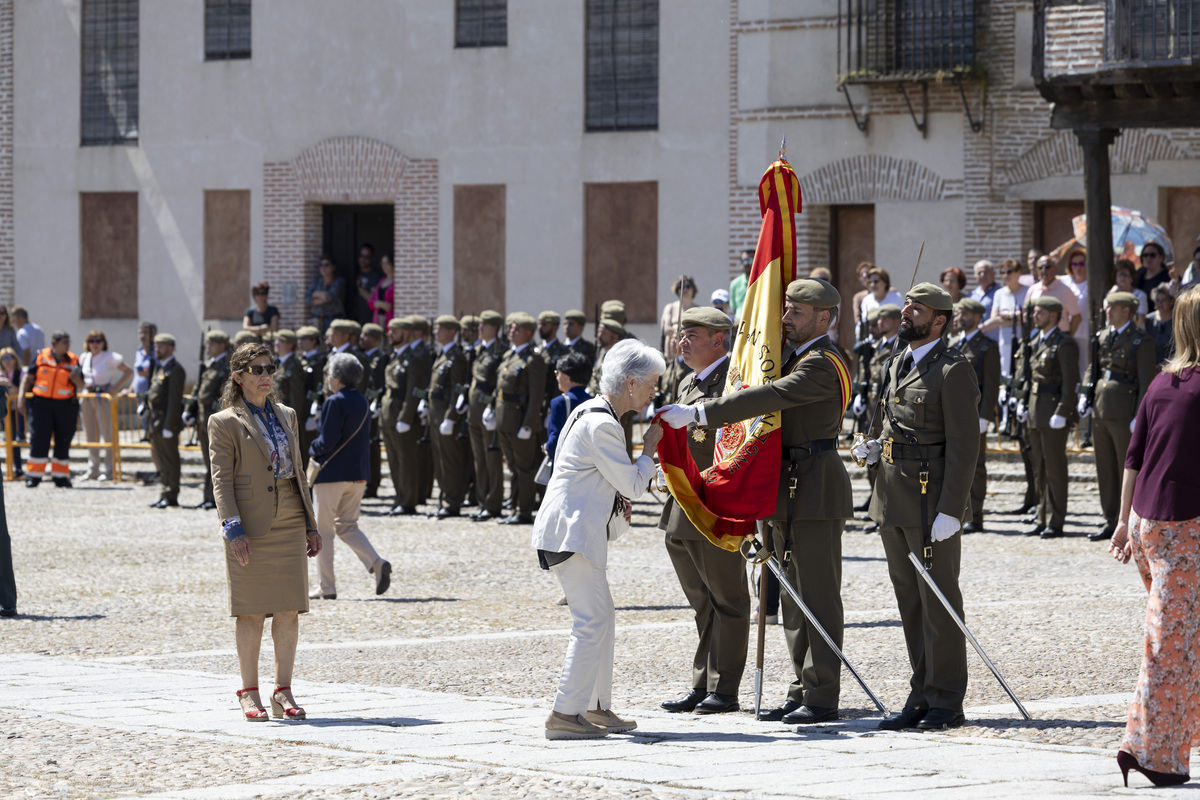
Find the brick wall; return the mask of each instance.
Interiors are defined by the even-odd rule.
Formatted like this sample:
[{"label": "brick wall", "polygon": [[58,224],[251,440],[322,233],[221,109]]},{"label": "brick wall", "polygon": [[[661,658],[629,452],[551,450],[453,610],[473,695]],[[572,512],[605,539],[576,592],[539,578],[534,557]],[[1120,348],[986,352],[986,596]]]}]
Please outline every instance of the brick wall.
[{"label": "brick wall", "polygon": [[1066,5],[1046,8],[1045,45],[1045,72],[1047,76],[1094,71],[1102,66],[1104,58],[1104,33],[1105,11],[1103,6]]},{"label": "brick wall", "polygon": [[[264,279],[272,285],[281,287],[284,283],[293,282],[298,286],[298,302],[289,304],[277,301],[284,327],[294,329],[305,323],[307,318],[304,305],[304,295],[315,259],[306,253],[306,207],[295,171],[290,163],[264,163],[263,190],[264,225],[263,230],[264,262]],[[320,218],[317,222],[319,232]]]},{"label": "brick wall", "polygon": [[438,199],[438,162],[434,159],[410,161],[404,173],[395,207],[394,225],[396,269],[395,280],[397,309],[405,309],[431,318],[437,313],[439,204]]},{"label": "brick wall", "polygon": [[14,108],[13,101],[14,86],[13,77],[13,0],[0,0],[0,302],[12,303],[14,299],[15,283],[15,261],[13,207],[13,154],[14,140],[13,117]]}]

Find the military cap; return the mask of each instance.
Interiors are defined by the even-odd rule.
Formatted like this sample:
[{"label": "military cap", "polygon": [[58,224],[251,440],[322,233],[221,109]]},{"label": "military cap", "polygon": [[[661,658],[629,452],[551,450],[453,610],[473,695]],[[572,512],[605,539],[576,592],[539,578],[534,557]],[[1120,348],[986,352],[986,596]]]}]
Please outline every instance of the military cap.
[{"label": "military cap", "polygon": [[623,326],[627,320],[625,304],[620,300],[609,300],[602,303],[600,307],[602,318],[606,317],[618,321]]},{"label": "military cap", "polygon": [[261,338],[256,334],[251,331],[245,330],[237,332],[234,337],[234,343],[239,346],[249,343],[261,343]]},{"label": "military cap", "polygon": [[871,313],[875,313],[878,318],[897,320],[901,320],[901,309],[895,305],[889,304],[884,304],[873,309]]},{"label": "military cap", "polygon": [[403,317],[394,317],[388,324],[388,330],[410,330],[414,327],[411,317],[405,316]]},{"label": "military cap", "polygon": [[583,311],[576,309],[572,309],[565,312],[563,316],[564,320],[575,322],[581,324],[586,324],[587,318]]},{"label": "military cap", "polygon": [[211,330],[206,332],[205,339],[208,342],[217,342],[226,343],[229,341],[229,337],[227,333],[221,330]]},{"label": "military cap", "polygon": [[960,310],[982,315],[986,312],[985,306],[977,300],[967,297],[963,297],[955,306],[955,311]]},{"label": "military cap", "polygon": [[718,309],[710,306],[695,306],[684,311],[680,320],[680,327],[685,328],[693,326],[699,326],[716,330],[727,330],[732,327],[732,321],[725,313]]},{"label": "military cap", "polygon": [[499,312],[490,309],[483,311],[480,315],[481,324],[487,324],[499,327],[504,325],[504,319]]},{"label": "military cap", "polygon": [[560,315],[556,312],[547,310],[540,313],[537,318],[537,323],[547,323],[556,324],[560,323],[561,319]]},{"label": "military cap", "polygon": [[828,282],[819,278],[803,278],[794,281],[789,284],[786,291],[786,300],[811,306],[818,309],[832,308],[841,304],[840,292]]},{"label": "military cap", "polygon": [[1127,306],[1135,308],[1139,307],[1139,299],[1133,293],[1127,292],[1118,292],[1110,292],[1103,300],[1106,304],[1114,306]]},{"label": "military cap", "polygon": [[1044,308],[1052,312],[1061,314],[1063,310],[1063,305],[1057,298],[1047,295],[1043,295],[1035,299],[1033,303],[1034,306]]},{"label": "military cap", "polygon": [[281,329],[275,332],[275,339],[295,344],[298,337],[297,333],[289,329]]},{"label": "military cap", "polygon": [[436,317],[434,321],[436,325],[445,328],[461,329],[460,321],[451,314],[443,314]]},{"label": "military cap", "polygon": [[314,326],[301,326],[296,332],[296,337],[300,338],[321,339],[321,332]]},{"label": "military cap", "polygon": [[952,312],[954,308],[954,303],[949,293],[942,287],[929,282],[922,282],[912,287],[905,295],[906,300],[922,304],[931,309],[939,311]]},{"label": "military cap", "polygon": [[611,317],[602,317],[599,323],[600,326],[609,330],[621,336],[625,335],[625,330],[623,324],[618,320]]},{"label": "military cap", "polygon": [[459,322],[462,328],[467,329],[473,329],[478,328],[481,319],[475,315],[468,314],[460,318]]},{"label": "military cap", "polygon": [[372,336],[378,338],[382,338],[384,331],[382,327],[374,323],[368,323],[362,327],[362,336]]},{"label": "military cap", "polygon": [[416,330],[428,332],[431,328],[430,320],[418,314],[412,314],[409,318],[412,323],[414,331]]},{"label": "military cap", "polygon": [[505,322],[506,326],[515,325],[523,329],[531,331],[535,330],[537,326],[537,321],[529,314],[525,312],[513,312],[508,315]]},{"label": "military cap", "polygon": [[176,344],[176,340],[174,336],[168,333],[159,333],[154,338],[154,344],[164,344],[173,346]]},{"label": "military cap", "polygon": [[360,324],[354,320],[344,319],[334,319],[329,326],[330,329],[340,333],[355,335],[360,334],[362,329]]}]

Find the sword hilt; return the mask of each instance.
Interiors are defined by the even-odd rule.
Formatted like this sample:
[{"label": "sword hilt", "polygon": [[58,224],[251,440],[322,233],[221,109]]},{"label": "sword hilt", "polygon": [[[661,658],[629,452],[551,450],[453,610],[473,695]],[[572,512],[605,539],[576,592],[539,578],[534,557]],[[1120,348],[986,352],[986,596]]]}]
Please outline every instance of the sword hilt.
[{"label": "sword hilt", "polygon": [[744,538],[738,549],[743,558],[752,564],[757,565],[765,564],[771,557],[771,553],[758,539],[756,535],[751,535]]}]

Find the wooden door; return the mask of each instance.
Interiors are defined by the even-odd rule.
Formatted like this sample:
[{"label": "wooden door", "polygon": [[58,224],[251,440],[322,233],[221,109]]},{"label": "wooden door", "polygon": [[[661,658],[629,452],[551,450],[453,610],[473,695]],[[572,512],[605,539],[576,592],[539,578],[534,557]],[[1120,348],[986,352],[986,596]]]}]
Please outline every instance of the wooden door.
[{"label": "wooden door", "polygon": [[842,349],[853,358],[852,350],[856,339],[853,299],[856,294],[863,289],[856,271],[859,264],[865,261],[874,262],[875,244],[875,210],[873,205],[833,206],[831,217],[831,262],[834,273],[834,284],[842,297],[839,330]]},{"label": "wooden door", "polygon": [[1167,187],[1167,208],[1165,219],[1159,221],[1166,229],[1171,240],[1175,265],[1181,277],[1192,259],[1192,254],[1200,243],[1200,187]]}]

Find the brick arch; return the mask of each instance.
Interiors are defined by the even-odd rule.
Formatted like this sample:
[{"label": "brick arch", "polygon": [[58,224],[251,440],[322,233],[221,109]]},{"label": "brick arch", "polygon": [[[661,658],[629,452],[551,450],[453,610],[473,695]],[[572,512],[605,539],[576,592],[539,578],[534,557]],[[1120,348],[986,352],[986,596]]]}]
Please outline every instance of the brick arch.
[{"label": "brick arch", "polygon": [[408,160],[398,149],[379,141],[363,137],[339,137],[326,140],[302,152],[291,162],[301,194],[306,202],[325,203],[348,203],[393,202],[402,191],[402,181]]},{"label": "brick arch", "polygon": [[[1082,151],[1073,132],[1059,130],[1026,150],[1006,172],[1009,185],[1025,183],[1051,177],[1083,175]],[[1166,135],[1138,129],[1122,131],[1110,149],[1110,167],[1113,174],[1145,174],[1149,161],[1185,160],[1190,156]]]},{"label": "brick arch", "polygon": [[860,155],[839,160],[814,170],[800,179],[805,205],[821,205],[867,203],[892,200],[939,200],[951,195],[949,183],[936,173],[913,160],[881,155]]}]

